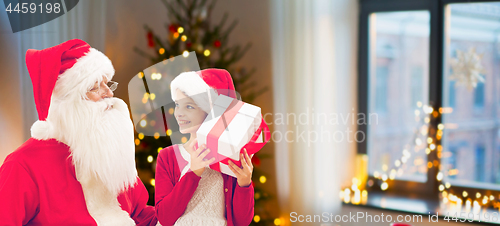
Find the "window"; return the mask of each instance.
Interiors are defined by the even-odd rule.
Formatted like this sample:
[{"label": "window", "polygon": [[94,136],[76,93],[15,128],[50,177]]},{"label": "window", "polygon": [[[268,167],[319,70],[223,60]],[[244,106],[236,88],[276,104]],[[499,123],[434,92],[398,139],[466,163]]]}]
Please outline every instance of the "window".
[{"label": "window", "polygon": [[444,106],[452,107],[450,108],[454,108],[456,107],[456,103],[455,90],[456,82],[454,81],[449,81],[449,89],[448,100],[448,104]]},{"label": "window", "polygon": [[376,95],[375,93],[376,99],[375,108],[378,113],[383,113],[387,112],[387,87],[388,67],[386,66],[378,66],[376,72]]},{"label": "window", "polygon": [[[442,78],[445,83],[453,84],[455,88],[451,89],[448,96],[444,95],[443,100],[449,99],[449,106],[453,114],[442,114],[442,123],[447,127],[442,138],[443,149],[448,150],[451,144],[461,144],[460,149],[464,156],[463,160],[457,162],[458,174],[448,178],[449,172],[444,171],[445,180],[452,185],[481,189],[500,190],[495,176],[499,174],[500,166],[492,159],[499,158],[496,148],[498,144],[499,117],[495,110],[500,107],[497,101],[487,101],[498,97],[495,91],[500,88],[496,74],[500,71],[499,45],[498,38],[500,26],[500,2],[478,2],[476,3],[454,3],[445,5],[444,11],[446,16],[445,23],[443,54],[444,65]],[[478,73],[474,76],[465,76],[464,70],[455,70],[454,66],[458,64],[470,64],[467,70]]]},{"label": "window", "polygon": [[[359,43],[359,111],[366,114],[375,113],[382,115],[376,125],[371,123],[359,129],[366,131],[367,142],[358,143],[358,153],[368,154],[368,170],[375,189],[381,189],[382,181],[386,181],[389,185],[388,193],[424,198],[432,197],[433,201],[443,201],[443,191],[454,192],[461,198],[473,201],[472,197],[462,197],[462,194],[489,194],[499,198],[500,192],[500,76],[500,1],[450,0],[361,0]],[[429,108],[425,106],[433,107],[427,119],[421,117]],[[396,171],[393,178],[383,180],[381,175],[392,175]],[[434,150],[428,150],[432,143]]]},{"label": "window", "polygon": [[485,150],[484,146],[477,146],[475,150],[475,160],[474,158],[475,163],[475,167],[474,176],[475,174],[474,180],[478,182],[486,182],[485,179],[485,161],[486,163],[485,154]]},{"label": "window", "polygon": [[446,172],[448,172],[448,178],[452,179],[456,179],[456,175],[458,174],[457,166],[457,162],[459,158],[457,147],[455,147],[451,146],[448,150],[449,151],[445,151],[442,158],[443,160],[443,165],[445,169]]},{"label": "window", "polygon": [[[379,122],[375,125],[369,125],[369,130],[372,134],[368,151],[369,158],[373,160],[370,165],[370,173],[384,175],[392,178],[399,174],[399,178],[412,181],[426,182],[427,169],[426,165],[427,159],[423,149],[425,145],[422,141],[418,151],[411,144],[416,139],[425,139],[418,133],[419,137],[415,137],[415,129],[422,124],[423,119],[415,120],[415,109],[427,103],[426,92],[428,92],[428,75],[427,71],[429,58],[429,38],[430,30],[429,11],[409,11],[405,12],[375,13],[370,16],[370,22],[373,35],[370,41],[373,45],[371,51],[375,53],[368,63],[374,68],[369,75],[370,87],[369,92],[374,98],[369,104],[371,111],[379,115]],[[403,152],[409,155],[414,155],[411,162],[407,162],[398,156]],[[398,171],[392,170],[395,164],[401,165],[405,161],[405,166]]]},{"label": "window", "polygon": [[424,95],[423,94],[424,90],[423,85],[424,74],[424,70],[422,66],[416,66],[412,68],[411,75],[411,99],[410,103],[416,103],[412,105],[415,109],[417,106],[416,102],[417,103],[422,103],[424,99],[423,100]]},{"label": "window", "polygon": [[484,107],[485,103],[485,92],[484,88],[485,84],[483,83],[478,83],[475,88],[474,91],[474,107],[480,109],[481,109]]}]

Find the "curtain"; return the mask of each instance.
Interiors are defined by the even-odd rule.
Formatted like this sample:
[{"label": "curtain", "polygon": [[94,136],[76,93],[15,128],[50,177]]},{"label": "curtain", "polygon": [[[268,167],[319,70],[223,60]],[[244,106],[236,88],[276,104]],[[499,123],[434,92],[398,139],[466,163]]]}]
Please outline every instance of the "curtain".
[{"label": "curtain", "polygon": [[[351,123],[338,123],[334,122],[336,116],[354,117],[356,105],[357,25],[357,1],[345,0],[274,0],[271,4],[271,30],[272,40],[274,117],[273,122],[275,130],[272,138],[275,144],[275,156],[277,175],[277,194],[281,212],[286,223],[290,217],[290,213],[306,214],[339,213],[341,205],[339,195],[341,182],[348,180],[354,175],[355,142],[348,142],[347,135],[353,136],[356,125]],[[345,138],[340,138],[340,131]],[[339,135],[334,140],[334,134]]]}]

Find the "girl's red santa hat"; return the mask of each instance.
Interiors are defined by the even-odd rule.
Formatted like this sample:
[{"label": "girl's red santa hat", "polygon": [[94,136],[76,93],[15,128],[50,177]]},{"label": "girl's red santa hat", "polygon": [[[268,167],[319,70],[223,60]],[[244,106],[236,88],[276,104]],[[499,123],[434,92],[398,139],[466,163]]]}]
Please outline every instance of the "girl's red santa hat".
[{"label": "girl's red santa hat", "polygon": [[114,69],[109,58],[83,41],[78,39],[74,39],[46,49],[40,50],[29,49],[26,54],[26,63],[32,82],[35,102],[39,120],[34,123],[31,128],[31,137],[42,140],[51,138],[54,129],[51,122],[46,119],[48,118],[51,101],[56,101],[69,100],[80,101],[86,99],[86,94],[91,87],[97,82],[102,81],[104,75],[109,81],[114,74]]},{"label": "girl's red santa hat", "polygon": [[234,98],[236,98],[235,88],[230,73],[223,69],[206,69],[200,71],[184,72],[177,76],[171,83],[171,93],[173,101],[177,100],[176,90],[179,90],[194,100],[197,105],[208,114],[211,109],[211,104],[219,94],[222,94]]}]

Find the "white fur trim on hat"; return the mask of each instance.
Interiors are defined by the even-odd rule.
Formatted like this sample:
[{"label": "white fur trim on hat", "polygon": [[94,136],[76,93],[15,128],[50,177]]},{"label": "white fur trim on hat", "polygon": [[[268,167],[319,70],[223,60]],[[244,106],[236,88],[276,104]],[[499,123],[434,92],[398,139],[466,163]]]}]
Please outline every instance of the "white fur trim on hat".
[{"label": "white fur trim on hat", "polygon": [[170,88],[171,86],[171,91],[172,97],[175,101],[176,97],[176,92],[174,92],[178,89],[185,93],[187,96],[191,96],[202,93],[207,92],[207,91],[212,88],[200,77],[198,73],[197,73],[193,71],[191,72],[186,72],[182,73],[175,78],[171,83]]},{"label": "white fur trim on hat", "polygon": [[78,58],[76,63],[70,68],[60,75],[54,89],[54,94],[58,97],[64,97],[71,93],[78,93],[80,97],[85,95],[89,88],[93,86],[95,82],[102,81],[103,76],[106,76],[108,80],[111,80],[115,72],[114,68],[109,58],[101,52],[91,47],[85,56]]},{"label": "white fur trim on hat", "polygon": [[[218,96],[216,91],[209,86],[201,77],[198,73],[193,71],[191,72],[186,72],[182,73],[172,80],[170,85],[172,98],[174,101],[177,100],[176,95],[176,90],[180,90],[187,96],[193,99],[200,108],[204,111],[210,113],[212,100]],[[207,95],[200,95],[205,94]]]},{"label": "white fur trim on hat", "polygon": [[53,127],[51,123],[46,121],[42,121],[38,120],[32,125],[31,130],[31,136],[36,139],[39,140],[45,140],[51,138],[51,136],[53,132]]}]

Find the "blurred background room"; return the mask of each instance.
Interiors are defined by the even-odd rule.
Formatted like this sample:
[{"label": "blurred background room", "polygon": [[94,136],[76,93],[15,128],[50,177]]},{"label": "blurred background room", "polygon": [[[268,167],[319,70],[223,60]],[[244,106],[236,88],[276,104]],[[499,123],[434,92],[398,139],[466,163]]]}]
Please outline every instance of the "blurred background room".
[{"label": "blurred background room", "polygon": [[[84,0],[63,16],[39,26],[12,34],[5,7],[0,15],[0,162],[30,137],[30,127],[37,118],[31,83],[24,59],[26,49],[43,49],[74,38],[82,39],[108,56],[114,65],[116,73],[113,80],[120,84],[114,94],[129,104],[128,82],[150,66],[176,56],[195,51],[201,69],[212,67],[228,69],[243,100],[260,107],[271,130],[271,141],[253,158],[256,210],[252,225],[389,225],[395,221],[411,225],[480,225],[500,223],[500,1],[446,0],[258,0],[251,1],[232,0]],[[158,151],[170,144],[169,130],[162,134],[135,134],[136,159],[139,176],[150,192],[150,205],[154,205],[154,173]],[[384,215],[383,221],[375,222],[364,217],[356,221],[334,218],[359,214],[377,216]],[[143,126],[154,126],[155,122],[145,121]],[[310,215],[315,222],[306,222]],[[144,95],[146,101],[154,96]],[[317,217],[326,214],[332,218]]]}]

